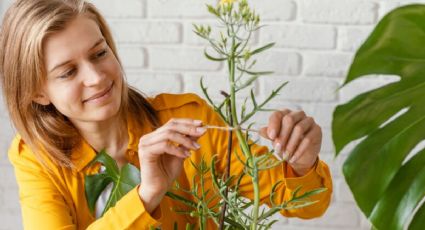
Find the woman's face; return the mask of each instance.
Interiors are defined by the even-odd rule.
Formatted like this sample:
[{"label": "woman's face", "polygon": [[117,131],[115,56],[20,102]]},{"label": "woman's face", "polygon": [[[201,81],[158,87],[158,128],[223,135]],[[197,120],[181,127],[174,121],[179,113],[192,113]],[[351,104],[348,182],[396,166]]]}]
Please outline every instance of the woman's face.
[{"label": "woman's face", "polygon": [[48,37],[43,44],[43,49],[45,66],[47,73],[47,79],[44,89],[36,96],[35,102],[46,105],[52,103],[59,111],[70,119],[74,124],[83,122],[104,121],[117,114],[120,106],[123,80],[123,77],[120,65],[104,38],[96,22],[84,16],[80,16],[69,23],[65,29]]}]

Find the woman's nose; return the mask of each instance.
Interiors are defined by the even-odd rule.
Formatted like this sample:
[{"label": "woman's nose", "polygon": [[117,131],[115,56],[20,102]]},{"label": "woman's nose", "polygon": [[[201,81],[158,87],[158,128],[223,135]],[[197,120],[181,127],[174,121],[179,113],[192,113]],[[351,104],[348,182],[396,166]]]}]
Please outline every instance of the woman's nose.
[{"label": "woman's nose", "polygon": [[95,64],[91,63],[86,63],[84,65],[82,73],[84,85],[90,87],[88,86],[93,86],[99,84],[103,80],[105,76],[104,74]]}]

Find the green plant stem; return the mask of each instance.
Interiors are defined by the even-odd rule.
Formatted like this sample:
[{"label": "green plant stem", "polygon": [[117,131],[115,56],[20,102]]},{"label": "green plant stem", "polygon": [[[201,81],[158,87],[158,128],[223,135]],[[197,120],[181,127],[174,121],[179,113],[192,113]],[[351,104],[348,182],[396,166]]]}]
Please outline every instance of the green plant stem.
[{"label": "green plant stem", "polygon": [[[228,130],[228,134],[227,149],[227,154],[226,169],[224,177],[224,181],[226,181],[230,176],[231,161],[231,157],[233,142],[233,134],[232,130]],[[227,202],[223,202],[222,211],[220,216],[219,225],[219,230],[224,230],[224,221],[226,213],[227,206]],[[227,103],[227,115],[231,114],[231,105]],[[225,199],[229,198],[228,197],[228,191],[229,189],[226,185],[226,188],[224,194]],[[233,126],[233,120],[231,115],[229,121],[231,126]],[[223,93],[226,98],[226,100],[229,96],[229,95],[223,92]]]},{"label": "green plant stem", "polygon": [[[258,170],[256,170],[256,163],[254,160],[249,147],[245,140],[241,130],[236,130],[236,134],[244,155],[248,159],[248,163],[253,170],[253,175],[252,179],[254,191],[254,200],[253,217],[253,221],[251,224],[250,229],[253,230],[257,229],[258,216],[260,203],[259,200],[259,195],[258,174]],[[235,37],[232,37],[232,52],[228,60],[229,74],[231,86],[230,88],[231,104],[231,115],[233,120],[233,124],[239,125],[237,114],[236,105],[236,100],[235,77],[235,61],[236,55],[234,47],[236,46]]]},{"label": "green plant stem", "polygon": [[200,228],[202,230],[206,230],[206,213],[209,211],[207,211],[204,203],[203,203],[205,200],[204,183],[204,167],[202,162],[201,165],[201,176],[200,180],[201,186],[201,193],[202,205],[201,216],[200,221],[201,219]]}]

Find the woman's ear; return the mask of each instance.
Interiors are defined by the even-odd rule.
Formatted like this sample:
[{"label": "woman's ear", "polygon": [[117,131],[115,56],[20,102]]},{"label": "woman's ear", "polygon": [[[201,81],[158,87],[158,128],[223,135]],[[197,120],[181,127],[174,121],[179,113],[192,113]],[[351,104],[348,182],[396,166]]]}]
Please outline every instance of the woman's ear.
[{"label": "woman's ear", "polygon": [[50,104],[51,103],[48,97],[43,93],[40,93],[36,94],[34,99],[32,100],[35,102],[41,105],[45,105],[45,106]]}]

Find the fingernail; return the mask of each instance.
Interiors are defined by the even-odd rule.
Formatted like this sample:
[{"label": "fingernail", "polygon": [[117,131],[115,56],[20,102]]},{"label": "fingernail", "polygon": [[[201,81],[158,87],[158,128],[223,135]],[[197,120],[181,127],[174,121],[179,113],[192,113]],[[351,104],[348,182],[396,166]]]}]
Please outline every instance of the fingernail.
[{"label": "fingernail", "polygon": [[279,160],[281,161],[282,159],[280,155],[275,152],[273,152],[274,156]]},{"label": "fingernail", "polygon": [[276,143],[274,148],[274,152],[278,155],[280,156],[280,154],[282,147],[280,143]]},{"label": "fingernail", "polygon": [[197,150],[198,148],[199,150],[200,146],[197,142],[193,142],[193,144]]},{"label": "fingernail", "polygon": [[190,157],[191,155],[191,153],[190,152],[186,150],[185,152],[184,150],[184,155],[185,153],[186,157]]},{"label": "fingernail", "polygon": [[289,156],[284,150],[282,153],[282,158],[285,162],[286,161],[288,160],[288,156]]},{"label": "fingernail", "polygon": [[205,132],[206,130],[206,128],[202,127],[198,127],[197,129],[196,127],[196,132],[200,133],[201,134]]},{"label": "fingernail", "polygon": [[289,163],[293,164],[297,159],[297,158],[298,157],[294,156],[290,158],[292,159],[289,160]]},{"label": "fingernail", "polygon": [[202,120],[195,120],[192,122],[196,125],[201,125],[202,124]]},{"label": "fingernail", "polygon": [[273,129],[272,129],[268,131],[268,134],[269,138],[274,139],[276,136],[276,131]]}]

